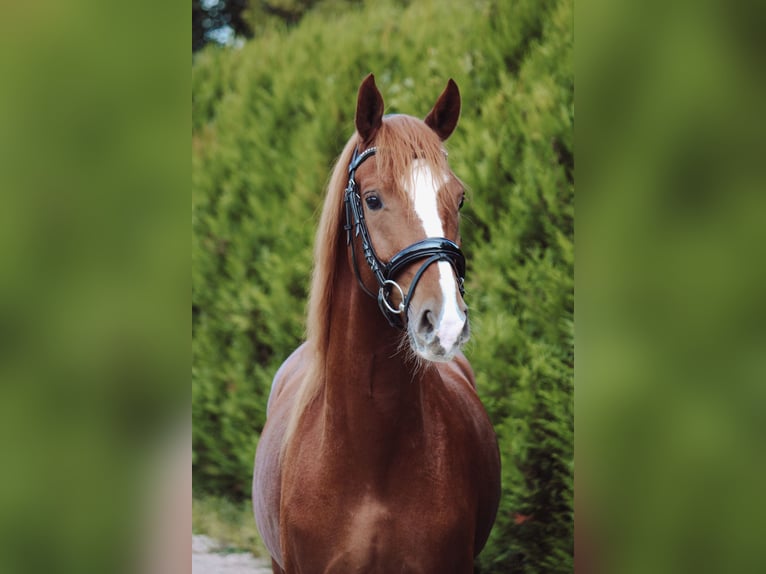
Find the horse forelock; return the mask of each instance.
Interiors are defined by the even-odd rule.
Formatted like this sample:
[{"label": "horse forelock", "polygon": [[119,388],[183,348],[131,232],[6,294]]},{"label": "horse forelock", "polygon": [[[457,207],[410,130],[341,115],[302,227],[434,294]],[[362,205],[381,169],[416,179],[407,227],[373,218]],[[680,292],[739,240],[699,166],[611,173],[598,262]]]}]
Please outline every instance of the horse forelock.
[{"label": "horse forelock", "polygon": [[[362,145],[358,135],[354,134],[347,142],[334,167],[330,178],[314,245],[314,266],[310,290],[306,333],[308,345],[313,355],[311,365],[307,370],[296,401],[283,445],[283,453],[292,436],[302,413],[318,394],[324,383],[326,358],[329,350],[330,328],[337,269],[345,260],[345,251],[339,247],[345,245],[344,218],[344,193],[348,180],[348,168],[355,148]],[[377,148],[376,154],[369,161],[375,161],[378,177],[390,187],[391,191],[400,195],[404,201],[411,202],[407,194],[407,178],[412,175],[411,167],[413,160],[418,159],[435,173],[447,173],[449,169],[446,159],[446,152],[440,139],[422,120],[407,115],[390,115],[385,117],[372,145]]]}]

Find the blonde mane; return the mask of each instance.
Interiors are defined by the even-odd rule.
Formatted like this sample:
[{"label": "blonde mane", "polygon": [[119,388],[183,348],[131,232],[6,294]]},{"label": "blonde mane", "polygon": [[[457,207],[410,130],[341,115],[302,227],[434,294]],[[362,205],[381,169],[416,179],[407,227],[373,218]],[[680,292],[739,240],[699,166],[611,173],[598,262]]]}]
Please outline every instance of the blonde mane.
[{"label": "blonde mane", "polygon": [[[360,137],[355,133],[346,144],[335,164],[328,186],[314,245],[314,266],[309,297],[307,324],[307,345],[311,363],[302,382],[290,418],[283,444],[283,452],[287,447],[303,413],[324,387],[326,374],[326,359],[329,349],[330,324],[338,265],[337,258],[342,251],[338,242],[345,241],[344,224],[344,193],[348,180],[348,169],[354,150],[360,144]],[[374,157],[379,178],[394,192],[399,194],[408,201],[404,184],[404,174],[415,157],[426,162],[435,173],[449,171],[443,145],[439,137],[420,119],[403,115],[385,116],[374,142],[377,151]]]}]

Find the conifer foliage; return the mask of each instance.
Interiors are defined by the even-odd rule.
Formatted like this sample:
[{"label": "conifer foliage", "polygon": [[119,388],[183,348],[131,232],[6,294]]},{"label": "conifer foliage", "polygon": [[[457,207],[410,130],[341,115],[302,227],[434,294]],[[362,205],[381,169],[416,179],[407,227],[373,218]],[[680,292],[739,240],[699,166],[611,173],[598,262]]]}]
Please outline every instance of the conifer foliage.
[{"label": "conifer foliage", "polygon": [[193,340],[192,388],[195,489],[240,498],[249,496],[254,456],[272,378],[279,365],[302,340],[313,239],[324,190],[332,164],[351,132],[358,81],[372,71],[386,101],[386,111],[424,116],[450,76],[461,86],[463,109],[459,126],[447,143],[451,167],[469,188],[460,228],[468,263],[466,300],[471,309],[473,338],[465,350],[476,372],[478,388],[499,436],[503,467],[503,497],[493,533],[477,564],[479,572],[572,572],[573,541],[573,223],[574,213],[572,1],[568,0],[446,0],[442,2],[375,2],[334,13],[328,8],[310,11],[296,27],[267,30],[238,50],[208,46],[195,57],[192,70],[193,96],[192,171]]}]

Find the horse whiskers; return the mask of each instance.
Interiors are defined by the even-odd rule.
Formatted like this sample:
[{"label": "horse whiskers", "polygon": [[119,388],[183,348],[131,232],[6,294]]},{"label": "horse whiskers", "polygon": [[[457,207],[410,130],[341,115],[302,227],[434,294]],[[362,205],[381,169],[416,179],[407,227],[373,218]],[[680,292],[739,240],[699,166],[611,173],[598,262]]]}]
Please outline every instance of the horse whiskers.
[{"label": "horse whiskers", "polygon": [[413,349],[408,332],[404,331],[400,336],[396,351],[393,356],[403,355],[403,360],[411,365],[412,369],[413,381],[421,375],[428,366],[428,362]]},{"label": "horse whiskers", "polygon": [[404,360],[406,361],[410,359],[411,347],[408,334],[406,330],[399,333],[397,346],[392,358],[399,356],[403,356]]}]

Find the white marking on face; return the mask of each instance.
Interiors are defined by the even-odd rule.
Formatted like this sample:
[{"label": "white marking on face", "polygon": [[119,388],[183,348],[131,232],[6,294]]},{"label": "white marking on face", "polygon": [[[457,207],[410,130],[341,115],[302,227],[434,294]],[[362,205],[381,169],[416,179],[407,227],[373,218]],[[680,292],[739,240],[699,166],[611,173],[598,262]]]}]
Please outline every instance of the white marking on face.
[{"label": "white marking on face", "polygon": [[423,225],[427,237],[444,237],[443,225],[438,210],[438,193],[441,186],[436,180],[429,166],[422,160],[418,159],[413,162],[412,171],[412,187],[408,190],[412,198],[415,210]]},{"label": "white marking on face", "polygon": [[[427,237],[444,237],[444,229],[438,208],[438,192],[447,180],[446,176],[440,184],[435,177],[433,173],[424,160],[418,159],[413,162],[412,169],[412,186],[408,191],[412,199],[416,214],[420,220]],[[449,262],[441,261],[436,264],[439,272],[439,283],[442,293],[442,306],[441,313],[437,320],[436,333],[445,351],[450,352],[462,331],[467,317],[459,310],[455,274]]]}]

